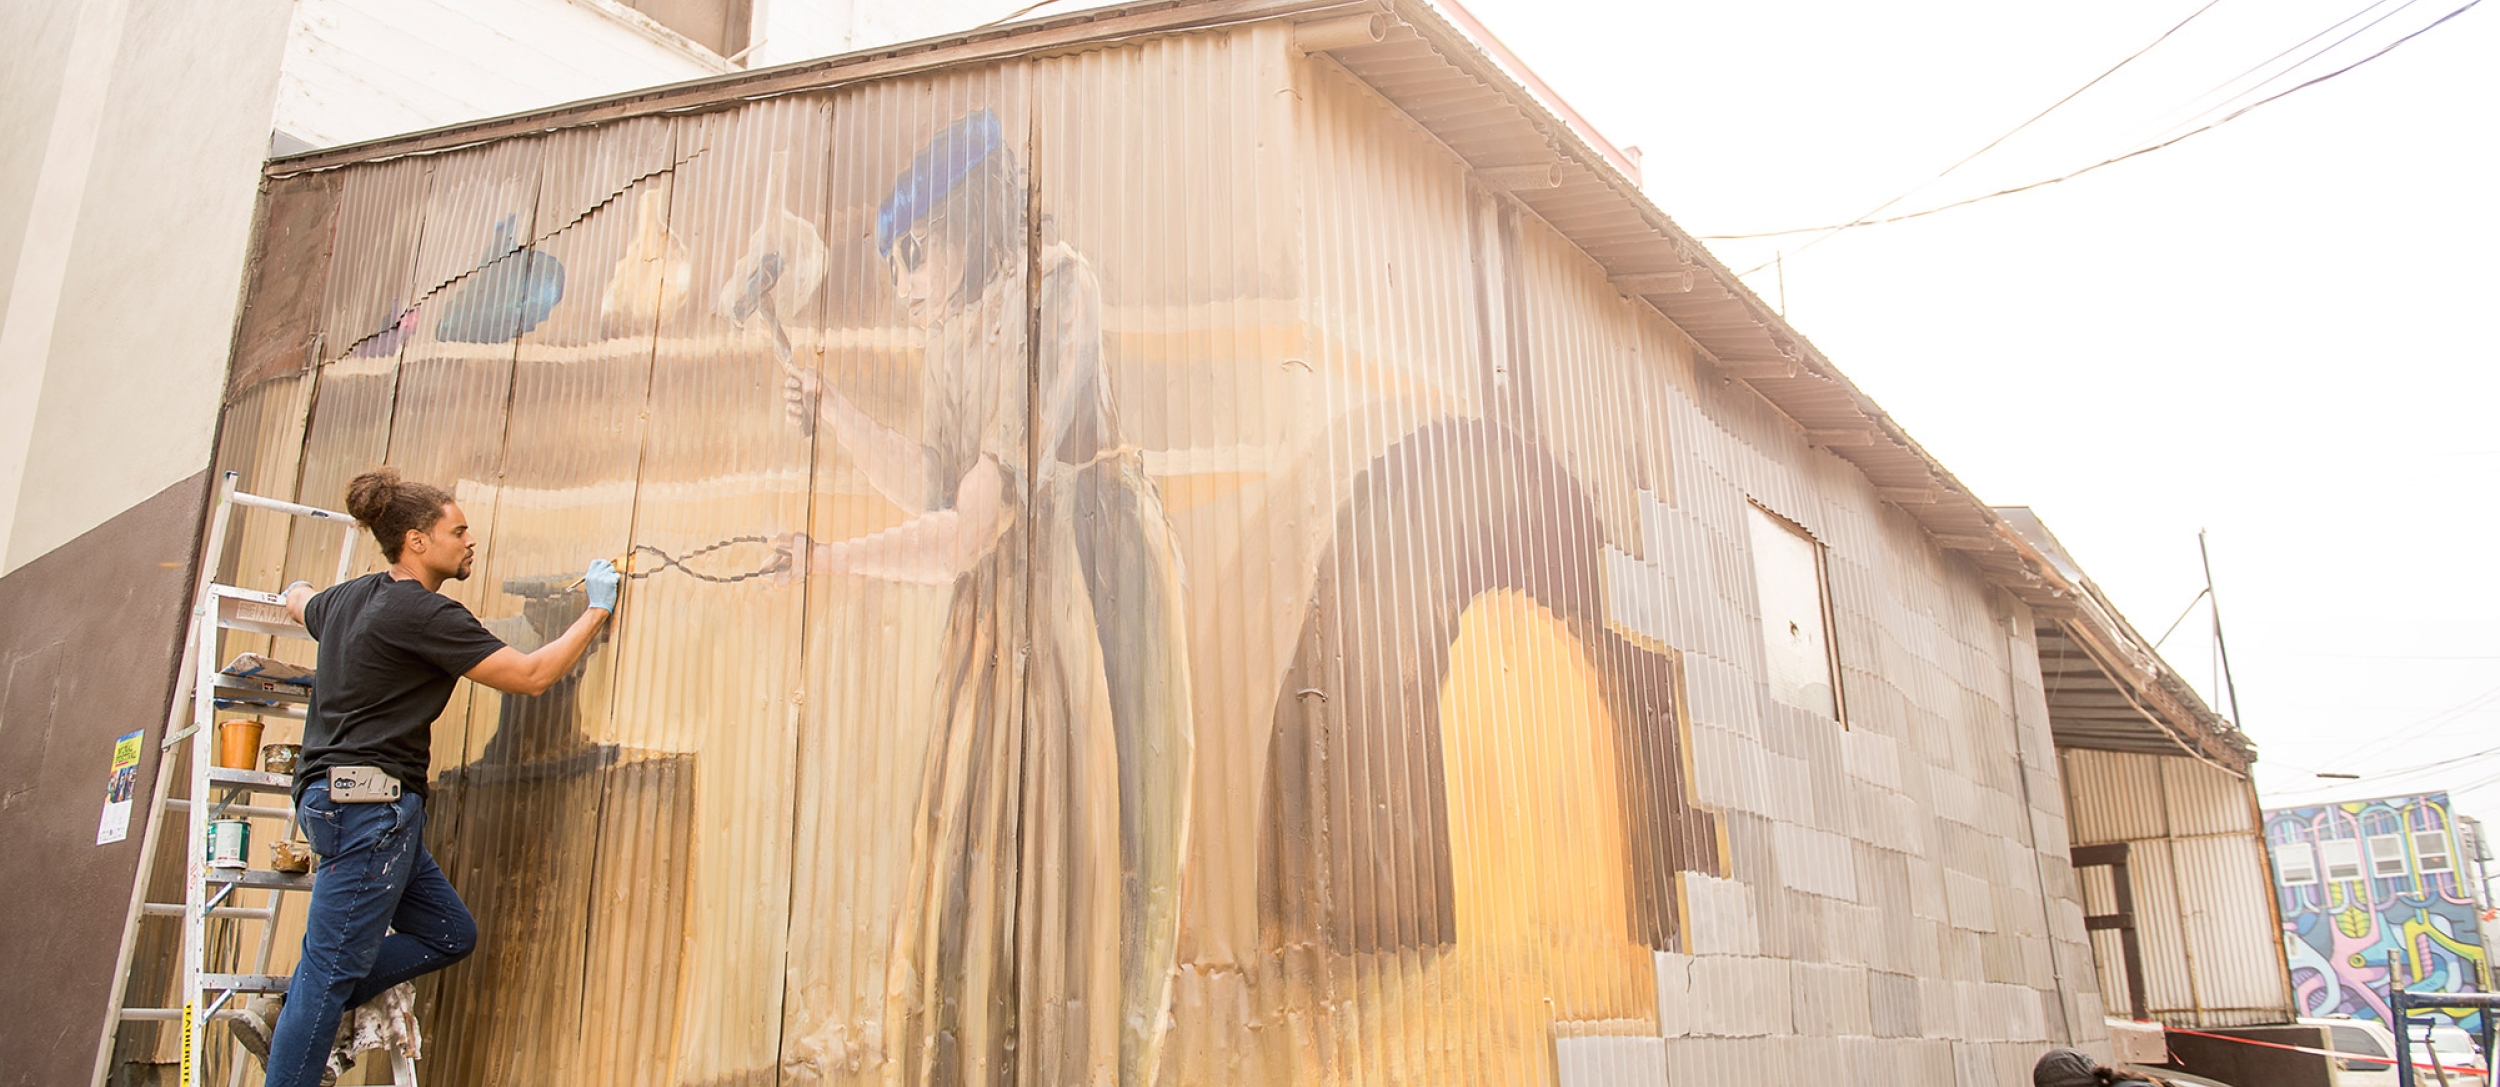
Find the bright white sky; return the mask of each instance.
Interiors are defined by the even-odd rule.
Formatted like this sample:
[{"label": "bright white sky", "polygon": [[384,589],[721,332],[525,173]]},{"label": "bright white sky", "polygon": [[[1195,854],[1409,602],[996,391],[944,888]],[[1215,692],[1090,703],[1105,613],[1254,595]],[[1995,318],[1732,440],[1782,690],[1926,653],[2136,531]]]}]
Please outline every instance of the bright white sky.
[{"label": "bright white sky", "polygon": [[[2157,637],[2203,587],[2195,534],[2207,528],[2245,726],[2261,747],[2260,784],[2266,805],[2449,788],[2465,813],[2500,820],[2500,753],[2409,776],[2321,784],[2315,770],[2381,773],[2500,746],[2500,595],[2494,570],[2500,354],[2491,337],[2500,244],[2500,5],[2468,12],[2374,62],[2169,149],[2062,184],[1903,224],[1852,229],[1783,262],[1789,318],[1987,502],[2032,505],[2147,638]],[[1981,2],[1466,0],[1471,10],[1614,143],[1644,148],[1648,194],[1696,235],[1842,223],[1932,177],[2179,23],[2205,0],[2123,0],[2093,4]],[[2060,174],[2140,145],[2194,111],[2177,106],[2360,9],[2369,0],[2221,0],[2168,41],[2006,144],[1894,209],[1897,213]],[[2382,15],[2395,14],[2273,88],[2336,68],[2459,7],[2466,0],[2382,0],[2369,13],[2277,64],[2277,68]],[[2220,708],[2202,609],[2164,647],[2167,657]],[[1739,271],[1807,241],[1710,243]],[[1783,288],[1768,270],[1747,280],[1777,305]]]}]

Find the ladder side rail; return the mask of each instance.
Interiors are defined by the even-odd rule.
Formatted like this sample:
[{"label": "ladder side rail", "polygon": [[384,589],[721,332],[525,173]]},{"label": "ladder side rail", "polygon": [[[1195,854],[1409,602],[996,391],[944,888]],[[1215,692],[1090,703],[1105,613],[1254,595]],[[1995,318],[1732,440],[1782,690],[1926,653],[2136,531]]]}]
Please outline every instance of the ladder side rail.
[{"label": "ladder side rail", "polygon": [[[272,887],[263,892],[265,915],[259,919],[261,932],[258,948],[250,974],[267,974],[282,921],[288,889]],[[246,1087],[244,1078],[247,1062],[239,1059],[230,1063],[229,1087]],[[297,815],[291,808],[284,817],[279,841],[293,841],[297,830]]]},{"label": "ladder side rail", "polygon": [[342,584],[347,580],[354,566],[356,547],[359,537],[358,524],[351,520],[345,525],[344,536],[332,584]]},{"label": "ladder side rail", "polygon": [[[352,516],[334,511],[252,495],[239,495],[236,499],[242,504],[286,513],[291,516],[337,523],[342,528],[342,539],[331,585],[346,582],[353,567],[359,524]],[[250,973],[266,975],[282,923],[288,889],[270,888],[262,892],[262,914],[259,919],[260,934]],[[291,804],[283,810],[281,839],[291,841],[297,832],[297,813]],[[237,1059],[230,1062],[229,1087],[243,1087],[247,1062]]]},{"label": "ladder side rail", "polygon": [[[360,524],[351,516],[311,507],[297,507],[293,512],[300,516],[337,521],[342,527],[342,538],[331,584],[335,586],[346,583],[354,567]],[[268,914],[262,925],[261,941],[255,960],[253,973],[267,973],[277,934],[282,924],[286,890],[273,888],[263,894]],[[298,812],[290,805],[286,811],[281,836],[282,840],[293,841],[297,831]],[[244,1087],[244,1062],[237,1060],[229,1077],[229,1087]],[[415,1081],[412,1068],[405,1081],[412,1087]],[[309,720],[309,704],[303,708],[305,718]],[[272,502],[272,508],[284,504]]]},{"label": "ladder side rail", "polygon": [[[181,1078],[185,1087],[198,1085],[205,1070],[209,1023],[234,1011],[224,1007],[235,995],[220,989],[212,1002],[203,981],[209,955],[207,924],[209,917],[258,920],[263,928],[255,959],[256,971],[266,971],[283,911],[285,889],[267,889],[261,909],[224,906],[235,886],[222,887],[211,897],[207,887],[207,822],[233,808],[263,814],[236,794],[217,802],[207,773],[214,764],[216,721],[215,686],[224,635],[214,591],[236,505],[340,525],[344,533],[332,583],[345,582],[354,564],[358,522],[345,513],[239,491],[240,472],[228,471],[221,477],[194,584],[192,622],[179,663],[140,853],[140,864],[126,918],[92,1082],[99,1087],[107,1081],[121,1021],[176,1021],[184,1032]],[[182,925],[182,966],[177,1009],[124,1009],[140,921],[153,912],[147,899],[154,860],[167,832],[163,818],[169,809],[181,811],[187,831],[184,856],[184,901],[178,910]],[[181,802],[171,796],[174,774],[167,762],[187,754],[188,796]],[[284,836],[291,839],[297,826],[292,806],[284,809]],[[189,729],[178,730],[187,704]],[[190,744],[176,746],[186,730]]]},{"label": "ladder side rail", "polygon": [[[254,962],[252,973],[266,974],[272,955],[280,920],[284,913],[285,897],[290,889],[273,887],[264,890],[264,906],[268,912],[268,923],[263,926],[262,938]],[[297,828],[295,819],[291,813],[283,822],[280,841],[293,841]]]},{"label": "ladder side rail", "polygon": [[[158,765],[142,835],[133,888],[118,948],[108,1004],[92,1078],[93,1087],[102,1087],[109,1074],[135,952],[139,927],[145,912],[156,853],[162,842],[164,816],[174,776],[171,754],[161,740],[174,735],[185,716],[196,718],[194,670],[204,651],[200,643],[201,620],[206,617],[213,637],[214,613],[209,592],[230,524],[231,500],[239,482],[239,472],[227,471],[219,480],[208,532],[204,539],[192,596],[192,622],[176,672],[176,684],[157,753]],[[196,800],[205,796],[196,790],[189,795]]]},{"label": "ladder side rail", "polygon": [[[206,835],[207,821],[194,818],[186,842],[185,912],[182,919],[183,941],[182,1005],[184,1014],[180,1083],[183,1087],[198,1087],[201,1083],[202,1059],[212,1016],[200,978],[206,967]],[[214,606],[203,609],[195,636],[203,646],[194,680],[192,735],[190,739],[192,796],[199,807],[199,798],[210,797],[209,768],[214,764],[215,720],[214,682],[223,629]]]}]

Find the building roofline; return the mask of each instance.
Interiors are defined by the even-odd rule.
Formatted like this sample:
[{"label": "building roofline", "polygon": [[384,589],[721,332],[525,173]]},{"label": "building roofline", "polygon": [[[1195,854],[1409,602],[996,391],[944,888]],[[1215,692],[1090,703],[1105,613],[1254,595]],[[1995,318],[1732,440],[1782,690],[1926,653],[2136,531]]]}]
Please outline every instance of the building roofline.
[{"label": "building roofline", "polygon": [[2351,796],[2277,804],[2261,807],[2261,814],[2267,816],[2310,809],[2339,807],[2348,804],[2367,805],[2377,803],[2417,802],[2442,801],[2447,803],[2450,815],[2454,820],[2480,823],[2478,819],[2455,811],[2452,789],[2432,788],[2408,792]]},{"label": "building roofline", "polygon": [[[2235,724],[2214,711],[2112,604],[2032,510],[2016,506],[1995,510],[2054,574],[2072,586],[2078,605],[2065,615],[2039,623],[2043,677],[2051,713],[2053,735],[2059,745],[2185,755],[2200,758],[2230,772],[2244,775],[2257,756],[2254,746]],[[2057,683],[2050,676],[2073,677],[2068,665],[2087,666],[2098,675],[2083,674],[2078,682]]]},{"label": "building roofline", "polygon": [[727,109],[748,102],[968,64],[1098,47],[1126,40],[1206,30],[1254,22],[1369,12],[1393,15],[1390,0],[1145,0],[990,26],[866,50],[695,79],[275,158],[264,163],[264,176],[273,178],[417,155],[446,152],[497,140],[596,125],[629,118]]}]

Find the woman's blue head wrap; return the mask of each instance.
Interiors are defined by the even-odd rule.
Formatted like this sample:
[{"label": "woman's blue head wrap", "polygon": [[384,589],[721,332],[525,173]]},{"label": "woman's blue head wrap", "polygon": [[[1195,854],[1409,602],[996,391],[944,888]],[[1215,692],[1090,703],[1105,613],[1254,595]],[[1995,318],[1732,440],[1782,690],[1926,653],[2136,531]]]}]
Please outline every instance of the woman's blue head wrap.
[{"label": "woman's blue head wrap", "polygon": [[999,147],[1002,129],[997,117],[986,107],[967,114],[936,134],[914,159],[909,169],[899,176],[892,192],[879,207],[877,240],[879,255],[889,255],[895,240],[932,212],[974,169]]}]

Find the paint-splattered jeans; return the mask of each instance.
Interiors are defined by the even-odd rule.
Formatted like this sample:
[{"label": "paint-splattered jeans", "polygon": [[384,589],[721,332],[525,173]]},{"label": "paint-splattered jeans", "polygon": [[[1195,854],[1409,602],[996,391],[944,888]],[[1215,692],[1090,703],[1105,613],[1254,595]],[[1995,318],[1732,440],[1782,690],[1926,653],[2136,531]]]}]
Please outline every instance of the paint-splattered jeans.
[{"label": "paint-splattered jeans", "polygon": [[477,932],[473,918],[421,842],[425,820],[424,800],[410,792],[391,803],[337,804],[330,801],[326,780],[307,785],[297,810],[301,826],[320,860],[307,917],[302,955],[271,1040],[266,1083],[271,1087],[312,1087],[320,1082],[343,1014],[393,986],[459,961],[475,947]]}]

